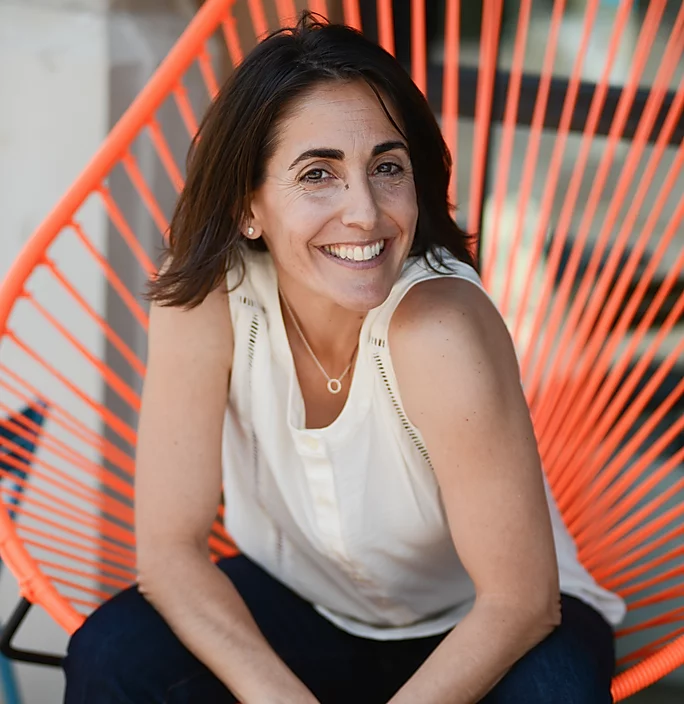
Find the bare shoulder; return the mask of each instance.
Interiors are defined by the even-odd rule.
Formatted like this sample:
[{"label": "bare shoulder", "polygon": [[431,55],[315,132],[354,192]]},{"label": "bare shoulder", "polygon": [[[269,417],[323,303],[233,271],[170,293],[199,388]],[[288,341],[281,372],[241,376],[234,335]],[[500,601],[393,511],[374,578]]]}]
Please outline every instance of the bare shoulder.
[{"label": "bare shoulder", "polygon": [[[213,362],[212,366],[223,368],[230,368],[232,362],[233,334],[227,285],[223,284],[211,292],[198,306],[188,309],[152,304],[150,312],[149,357],[158,362],[165,360],[172,364],[176,362]],[[196,363],[194,368],[201,373],[200,367]]]},{"label": "bare shoulder", "polygon": [[399,375],[405,366],[415,371],[418,366],[430,366],[444,362],[460,364],[465,370],[480,367],[501,369],[504,373],[518,375],[517,362],[511,338],[501,316],[487,295],[474,283],[463,278],[442,277],[418,283],[408,292],[395,311],[390,325],[389,338],[393,361]]},{"label": "bare shoulder", "polygon": [[461,421],[467,423],[470,431],[474,430],[473,418],[477,417],[483,432],[508,413],[527,414],[527,408],[520,382],[520,372],[512,340],[500,314],[488,297],[476,284],[465,279],[442,277],[417,284],[407,294],[397,308],[390,325],[389,344],[393,366],[405,412],[414,424],[422,429],[427,425],[451,433]]}]

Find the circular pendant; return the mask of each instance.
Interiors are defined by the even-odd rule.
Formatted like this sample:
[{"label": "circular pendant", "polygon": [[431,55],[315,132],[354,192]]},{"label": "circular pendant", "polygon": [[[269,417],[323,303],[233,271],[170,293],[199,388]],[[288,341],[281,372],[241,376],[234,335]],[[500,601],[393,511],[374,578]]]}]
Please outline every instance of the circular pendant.
[{"label": "circular pendant", "polygon": [[328,391],[332,394],[336,394],[340,392],[342,387],[341,382],[337,379],[328,379],[327,385]]}]

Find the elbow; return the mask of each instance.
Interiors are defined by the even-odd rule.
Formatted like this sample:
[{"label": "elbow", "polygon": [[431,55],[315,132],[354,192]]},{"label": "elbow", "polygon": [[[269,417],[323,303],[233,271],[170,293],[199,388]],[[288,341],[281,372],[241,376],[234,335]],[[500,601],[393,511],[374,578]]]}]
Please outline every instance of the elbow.
[{"label": "elbow", "polygon": [[500,595],[493,597],[483,597],[476,601],[476,606],[480,603],[483,609],[490,612],[492,616],[500,626],[505,624],[505,628],[500,629],[499,633],[507,632],[510,639],[515,642],[526,651],[532,648],[549,636],[561,624],[561,606],[560,593],[557,587],[553,589],[545,589],[537,586],[526,589],[524,594],[507,594],[504,598]]},{"label": "elbow", "polygon": [[139,593],[149,602],[154,606],[158,601],[159,590],[163,588],[163,577],[155,565],[154,561],[142,561],[138,559],[136,582],[136,587]]},{"label": "elbow", "polygon": [[141,596],[158,611],[163,612],[165,604],[171,599],[176,588],[174,581],[170,576],[174,574],[175,570],[169,568],[169,563],[165,560],[163,550],[162,553],[145,559],[137,559],[136,587]]},{"label": "elbow", "polygon": [[530,634],[535,643],[540,642],[550,635],[561,623],[561,600],[558,588],[545,592],[541,590],[537,597],[531,605],[528,624],[530,630]]},{"label": "elbow", "polygon": [[143,594],[149,590],[154,588],[159,579],[159,572],[162,570],[164,562],[164,556],[159,553],[162,552],[161,546],[152,544],[151,541],[145,540],[138,537],[136,549],[136,581],[138,589]]},{"label": "elbow", "polygon": [[561,625],[561,609],[560,594],[558,597],[541,612],[539,618],[539,624],[540,630],[543,634],[542,639],[551,634],[557,627]]},{"label": "elbow", "polygon": [[175,590],[175,579],[169,575],[185,574],[198,560],[204,561],[209,559],[208,549],[201,549],[195,540],[173,539],[168,537],[163,540],[138,539],[136,565],[136,586],[141,595],[154,606],[165,599],[166,594]]},{"label": "elbow", "polygon": [[139,540],[137,545],[136,566],[136,587],[140,594],[149,602],[156,606],[161,595],[162,600],[165,587],[169,582],[169,568],[178,552],[177,547],[158,541],[151,543],[145,540]]}]

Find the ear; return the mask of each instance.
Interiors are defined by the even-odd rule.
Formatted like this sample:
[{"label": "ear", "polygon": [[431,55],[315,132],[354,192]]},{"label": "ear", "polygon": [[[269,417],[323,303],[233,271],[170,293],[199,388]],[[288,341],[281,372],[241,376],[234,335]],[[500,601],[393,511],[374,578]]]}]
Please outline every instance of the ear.
[{"label": "ear", "polygon": [[248,239],[255,240],[262,236],[263,229],[260,223],[259,218],[255,216],[252,207],[249,212],[244,218],[241,229],[242,234]]}]

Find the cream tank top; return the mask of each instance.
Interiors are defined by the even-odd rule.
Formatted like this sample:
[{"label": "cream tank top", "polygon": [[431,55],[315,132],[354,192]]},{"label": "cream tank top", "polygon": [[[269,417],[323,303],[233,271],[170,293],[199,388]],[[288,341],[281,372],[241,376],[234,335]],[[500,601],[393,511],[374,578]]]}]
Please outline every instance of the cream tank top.
[{"label": "cream tank top", "polygon": [[[242,552],[307,601],[335,625],[355,635],[380,640],[413,638],[442,633],[456,625],[473,606],[475,589],[455,550],[428,453],[419,430],[411,424],[403,410],[387,341],[391,316],[408,289],[422,281],[446,275],[464,279],[483,287],[474,269],[446,254],[452,273],[433,272],[422,259],[410,258],[385,303],[367,314],[361,329],[358,354],[347,402],[334,422],[322,429],[305,429],[305,411],[279,302],[276,271],[269,253],[246,252],[246,271],[243,281],[229,294],[234,336],[234,355],[222,450],[226,528]],[[561,590],[594,606],[611,624],[618,624],[626,610],[621,598],[601,588],[578,562],[575,546],[547,489],[559,566]],[[238,280],[236,272],[229,272],[228,283],[231,290]]]}]

